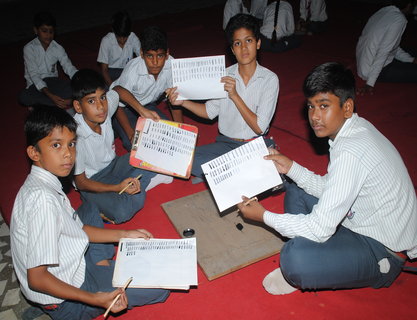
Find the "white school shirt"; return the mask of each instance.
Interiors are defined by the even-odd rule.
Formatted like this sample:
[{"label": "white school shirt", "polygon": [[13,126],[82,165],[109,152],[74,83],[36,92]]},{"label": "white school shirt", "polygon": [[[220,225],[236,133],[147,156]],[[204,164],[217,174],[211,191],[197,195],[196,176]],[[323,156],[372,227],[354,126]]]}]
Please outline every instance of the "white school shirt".
[{"label": "white school shirt", "polygon": [[234,16],[239,13],[250,14],[258,19],[263,20],[264,12],[267,6],[267,0],[251,0],[251,6],[250,11],[243,5],[242,0],[228,0],[225,4],[223,15],[223,29],[225,29],[230,19]]},{"label": "white school shirt", "polygon": [[[293,35],[295,27],[294,24],[294,19],[292,7],[290,3],[286,1],[280,1],[280,4],[278,14],[277,28],[276,32],[278,40],[283,37]],[[260,31],[265,37],[272,39],[272,34],[274,30],[275,10],[277,2],[273,2],[266,8],[264,16],[262,28],[261,26]]]},{"label": "white school shirt", "polygon": [[373,87],[383,67],[392,62],[394,58],[403,62],[413,62],[414,58],[400,48],[401,38],[407,24],[407,20],[403,13],[395,6],[388,6],[379,10],[373,15],[369,19],[363,30],[356,47],[357,72],[360,77],[367,82],[366,84]]},{"label": "white school shirt", "polygon": [[48,86],[42,79],[49,77],[58,77],[57,62],[59,62],[64,72],[71,78],[78,71],[72,64],[68,56],[63,47],[54,40],[53,39],[46,51],[37,37],[27,44],[25,45],[23,50],[25,71],[24,74],[27,84],[26,88],[30,87],[33,83],[38,90]]},{"label": "white school shirt", "polygon": [[327,20],[326,5],[326,4],[324,0],[300,0],[300,18],[306,21],[308,15],[310,21],[322,22]]},{"label": "white school shirt", "polygon": [[339,223],[356,233],[373,238],[395,252],[407,250],[410,258],[417,258],[417,213],[416,194],[407,170],[398,152],[388,139],[381,134],[370,122],[355,114],[346,121],[334,140],[329,140],[330,150],[330,161],[328,167],[327,174],[323,176],[317,175],[294,162],[287,175],[309,194],[319,198],[311,213],[306,215],[300,214],[275,214],[268,211],[264,213],[264,222],[286,237],[291,238],[300,236],[318,242],[324,242],[334,234]]},{"label": "white school shirt", "polygon": [[155,80],[154,76],[149,74],[144,60],[140,57],[135,58],[127,64],[119,78],[111,84],[111,89],[117,85],[118,85],[130,91],[139,102],[144,106],[149,103],[156,101],[166,89],[172,87],[171,61],[172,57],[170,55],[156,80]]},{"label": "white school shirt", "polygon": [[121,48],[117,41],[116,35],[112,32],[110,32],[102,38],[100,46],[98,55],[97,62],[107,64],[109,68],[124,68],[129,61],[133,59],[134,55],[140,56],[140,49],[141,45],[139,40],[135,33],[131,32],[123,48]]},{"label": "white school shirt", "polygon": [[83,225],[79,218],[74,212],[58,178],[48,171],[33,164],[31,171],[16,197],[12,214],[10,234],[11,240],[11,250],[14,268],[23,294],[31,301],[41,304],[60,304],[63,300],[30,289],[28,284],[27,269],[45,265],[50,273],[62,281],[79,289],[84,282],[85,272],[85,262],[84,255],[89,243],[88,236],[82,229]]},{"label": "white school shirt", "polygon": [[[234,64],[226,69],[227,75],[236,79],[236,91],[245,103],[248,108],[257,115],[257,123],[264,135],[268,131],[271,120],[275,112],[279,90],[279,80],[277,75],[273,72],[262,66],[257,63],[255,72],[246,87],[238,71],[238,64]],[[220,133],[230,138],[243,139],[249,139],[258,136],[248,125],[243,118],[232,100],[228,98],[222,99],[215,99],[207,101],[205,105],[207,113],[210,119],[214,119],[218,115],[218,125]]]},{"label": "white school shirt", "polygon": [[108,105],[108,114],[106,120],[101,125],[101,134],[94,132],[85,121],[82,114],[75,114],[74,118],[78,125],[77,128],[77,137],[76,160],[74,172],[75,176],[85,172],[86,177],[89,178],[98,172],[107,167],[116,156],[114,141],[114,134],[112,126],[111,118],[117,109],[119,101],[119,96],[117,92],[113,90],[109,90],[106,94]]}]

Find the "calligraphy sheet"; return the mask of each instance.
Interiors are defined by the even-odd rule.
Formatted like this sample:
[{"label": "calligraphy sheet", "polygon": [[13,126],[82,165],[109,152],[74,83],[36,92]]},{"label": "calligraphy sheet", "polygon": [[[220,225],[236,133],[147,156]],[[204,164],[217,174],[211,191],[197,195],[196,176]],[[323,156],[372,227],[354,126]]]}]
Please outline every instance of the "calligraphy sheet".
[{"label": "calligraphy sheet", "polygon": [[253,197],[267,190],[282,184],[282,179],[272,161],[263,159],[264,156],[269,154],[263,138],[260,137],[243,145],[215,159],[203,164],[202,168],[219,210],[223,211],[242,201],[241,196]]},{"label": "calligraphy sheet", "polygon": [[226,92],[224,89],[224,84],[220,82],[222,77],[226,75],[225,62],[225,55],[220,55],[218,56],[212,56],[192,58],[173,59],[171,63],[172,67],[172,72],[173,86],[176,87],[179,94],[178,100],[204,100],[211,99],[226,98]]},{"label": "calligraphy sheet", "polygon": [[154,121],[150,119],[146,119],[144,127],[140,134],[139,144],[138,144],[135,157],[154,166],[162,168],[166,170],[180,175],[185,176],[192,160],[197,137],[196,133],[166,123],[162,121]]}]

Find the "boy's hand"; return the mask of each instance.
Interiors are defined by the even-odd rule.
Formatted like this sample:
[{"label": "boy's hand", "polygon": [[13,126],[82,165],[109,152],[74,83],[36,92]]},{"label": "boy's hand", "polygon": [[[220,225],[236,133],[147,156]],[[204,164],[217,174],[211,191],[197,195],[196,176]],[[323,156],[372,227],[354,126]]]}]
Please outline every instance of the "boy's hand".
[{"label": "boy's hand", "polygon": [[160,117],[157,112],[149,110],[145,108],[144,107],[140,114],[142,117],[152,119],[150,120],[159,121],[160,119]]},{"label": "boy's hand", "polygon": [[224,83],[224,89],[227,93],[228,92],[229,97],[231,98],[234,96],[238,95],[237,91],[236,90],[236,80],[233,78],[229,76],[225,76],[221,78],[221,82]]},{"label": "boy's hand", "polygon": [[167,98],[172,105],[178,106],[182,106],[184,100],[177,100],[178,96],[177,87],[172,87],[174,88],[169,88],[165,90],[166,96]]},{"label": "boy's hand", "polygon": [[124,189],[127,185],[128,186],[126,190],[123,192],[125,192],[132,195],[137,193],[140,192],[141,188],[140,187],[140,181],[137,179],[133,177],[129,177],[129,178],[124,179],[118,186],[119,191]]},{"label": "boy's hand", "polygon": [[288,173],[292,166],[293,162],[294,161],[282,154],[278,151],[277,150],[272,148],[268,148],[270,155],[264,156],[265,161],[266,160],[272,160],[274,163],[279,173],[286,174]]},{"label": "boy's hand", "polygon": [[244,217],[251,220],[263,222],[263,215],[265,211],[265,208],[257,201],[252,201],[248,202],[249,198],[242,196],[242,198],[243,202],[239,203],[237,206],[240,211]]},{"label": "boy's hand", "polygon": [[134,230],[125,230],[125,234],[124,237],[127,238],[143,238],[147,240],[153,237],[153,235],[148,231],[144,229],[136,229]]},{"label": "boy's hand", "polygon": [[68,109],[71,103],[69,99],[64,99],[56,95],[52,94],[48,97],[54,102],[55,106],[56,104],[59,108],[64,109]]},{"label": "boy's hand", "polygon": [[119,293],[121,295],[120,296],[114,304],[110,310],[113,313],[117,313],[127,308],[128,304],[128,300],[125,291],[121,288],[119,288],[111,292],[99,292],[95,293],[95,301],[97,302],[94,304],[103,308],[106,309],[110,306],[114,299]]}]

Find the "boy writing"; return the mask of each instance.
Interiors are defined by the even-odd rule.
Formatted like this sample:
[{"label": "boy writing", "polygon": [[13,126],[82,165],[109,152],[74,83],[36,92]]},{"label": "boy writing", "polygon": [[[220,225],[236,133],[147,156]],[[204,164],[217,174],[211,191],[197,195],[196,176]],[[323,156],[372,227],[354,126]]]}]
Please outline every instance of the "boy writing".
[{"label": "boy writing", "polygon": [[[119,96],[135,108],[138,113],[147,117],[158,117],[155,113],[146,109],[139,104],[129,91],[117,85],[106,94],[104,78],[94,70],[84,69],[76,73],[71,82],[74,99],[73,104],[77,113],[74,117],[78,125],[77,132],[78,139],[77,156],[74,173],[74,180],[76,187],[80,190],[83,201],[93,202],[107,218],[117,223],[121,223],[127,221],[139,210],[143,207],[147,191],[160,183],[170,183],[172,178],[132,167],[129,163],[130,152],[120,157],[115,154],[114,135],[110,119],[117,109],[119,102]],[[136,178],[141,175],[140,181]],[[118,193],[125,189],[123,193]]]},{"label": "boy writing", "polygon": [[39,12],[34,17],[34,30],[36,38],[26,44],[23,50],[24,58],[25,72],[24,76],[28,85],[19,95],[19,102],[25,106],[33,106],[39,104],[49,105],[51,106],[55,105],[61,108],[66,109],[71,108],[71,90],[69,80],[58,79],[58,74],[57,63],[59,62],[65,73],[71,78],[77,70],[72,64],[63,47],[56,42],[54,38],[56,23],[54,17],[48,12]]},{"label": "boy writing", "polygon": [[[21,289],[26,298],[34,303],[53,319],[92,319],[103,313],[110,305],[113,299],[120,293],[120,298],[110,310],[115,313],[129,307],[165,301],[169,293],[165,290],[142,289],[116,289],[112,287],[111,282],[114,265],[109,259],[108,252],[103,251],[102,256],[91,256],[88,242],[109,243],[118,242],[121,237],[143,238],[148,239],[152,235],[144,229],[132,230],[113,230],[100,228],[101,222],[98,215],[88,211],[99,211],[96,207],[83,204],[77,212],[73,210],[67,197],[63,191],[59,178],[69,175],[75,163],[76,147],[76,124],[73,118],[63,110],[55,107],[38,107],[30,114],[25,124],[25,131],[27,139],[27,154],[33,163],[31,171],[16,198],[13,210],[10,230],[12,259]],[[79,218],[80,214],[98,218],[93,225],[83,225]]]},{"label": "boy writing", "polygon": [[[113,87],[118,85],[130,91],[143,107],[158,112],[161,118],[166,119],[166,117],[156,106],[159,104],[161,96],[168,87],[172,86],[172,80],[170,58],[166,33],[156,26],[151,26],[144,29],[140,35],[141,43],[140,57],[135,58],[128,63],[120,76],[110,87]],[[129,107],[117,109],[116,118],[113,123],[114,129],[117,134],[121,139],[126,150],[131,151],[131,143],[138,116],[136,112]],[[179,122],[183,122],[182,114],[182,110],[171,110],[173,120]]]},{"label": "boy writing", "polygon": [[285,214],[277,214],[267,211],[258,202],[241,203],[238,207],[246,218],[263,222],[290,239],[283,247],[280,258],[280,267],[266,276],[263,282],[265,289],[272,294],[285,294],[298,290],[338,289],[366,287],[378,288],[390,286],[399,274],[407,257],[405,253],[411,258],[417,258],[417,207],[415,191],[407,170],[397,150],[371,123],[354,113],[355,82],[352,72],[338,63],[326,63],[315,68],[306,78],[303,88],[307,102],[309,122],[316,136],[329,138],[330,158],[327,174],[323,176],[317,175],[275,150],[266,159],[273,160],[279,172],[288,176],[294,183],[286,183]]},{"label": "boy writing", "polygon": [[100,65],[101,72],[108,86],[121,75],[123,69],[130,60],[134,58],[134,55],[139,56],[141,44],[138,38],[134,32],[131,32],[131,20],[127,12],[121,11],[114,14],[112,18],[112,31],[102,38],[100,45],[97,61]]},{"label": "boy writing", "polygon": [[[201,167],[202,164],[238,147],[259,136],[264,136],[268,131],[270,122],[275,112],[279,88],[279,82],[276,74],[258,64],[257,60],[257,51],[261,45],[259,25],[255,17],[247,14],[239,14],[231,18],[226,28],[226,36],[238,63],[227,68],[227,76],[223,77],[224,88],[228,93],[228,98],[207,101],[205,104],[188,101],[177,100],[178,94],[175,88],[171,88],[166,91],[170,101],[174,105],[181,106],[189,110],[202,118],[211,119],[218,117],[220,135],[216,139],[216,143],[197,147],[193,163],[192,174],[197,177],[193,179],[194,183],[201,182],[203,174]],[[273,141],[269,139],[266,143],[273,146]]]}]

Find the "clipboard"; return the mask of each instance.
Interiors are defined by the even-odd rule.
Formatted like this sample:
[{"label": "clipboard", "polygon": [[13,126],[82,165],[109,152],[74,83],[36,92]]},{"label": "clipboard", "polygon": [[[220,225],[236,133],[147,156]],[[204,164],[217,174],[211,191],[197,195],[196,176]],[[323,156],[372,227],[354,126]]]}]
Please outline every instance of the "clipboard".
[{"label": "clipboard", "polygon": [[192,125],[165,120],[154,121],[150,119],[140,117],[137,122],[129,161],[132,166],[146,170],[152,171],[176,177],[188,179],[190,177],[197,139],[198,133],[198,128]]}]

